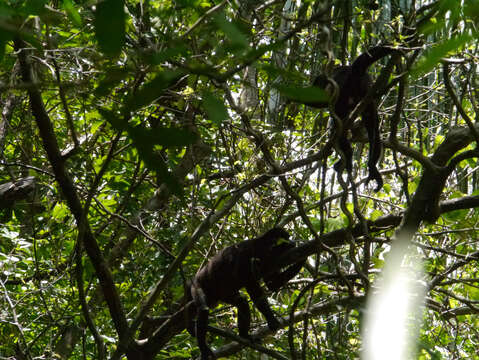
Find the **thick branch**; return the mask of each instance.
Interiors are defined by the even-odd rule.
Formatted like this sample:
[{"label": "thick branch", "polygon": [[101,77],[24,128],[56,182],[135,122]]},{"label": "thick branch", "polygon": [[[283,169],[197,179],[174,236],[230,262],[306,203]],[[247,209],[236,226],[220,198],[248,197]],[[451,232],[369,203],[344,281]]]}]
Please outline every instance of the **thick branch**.
[{"label": "thick branch", "polygon": [[[74,185],[73,181],[68,172],[65,166],[64,160],[61,154],[53,128],[52,123],[46,110],[40,93],[33,82],[32,70],[27,58],[26,45],[21,39],[17,38],[14,43],[15,49],[18,53],[22,77],[23,81],[30,85],[27,90],[33,115],[37,124],[46,154],[51,165],[57,181],[69,208],[75,218],[77,225],[81,224],[84,216],[81,202]],[[88,223],[86,221],[84,240],[85,249],[95,269],[116,329],[121,341],[124,341],[123,337],[127,332],[127,324],[119,296],[114,283],[112,275],[104,259],[98,244],[92,233]]]},{"label": "thick branch", "polygon": [[35,178],[32,176],[19,179],[20,180],[0,184],[0,209],[7,208],[11,206],[14,202],[26,199],[32,194],[35,188]]},{"label": "thick branch", "polygon": [[458,151],[468,146],[474,139],[473,135],[468,128],[454,128],[447,134],[445,139],[435,152],[430,158],[437,168],[436,170],[425,168],[417,189],[412,199],[411,204],[406,212],[403,224],[415,232],[419,226],[420,222],[425,220],[431,223],[435,222],[440,215],[439,202],[440,196],[444,189],[446,181],[454,168],[447,165]]},{"label": "thick branch", "polygon": [[[137,342],[139,346],[145,354],[149,354],[150,357],[144,357],[147,359],[153,358],[155,353],[160,349],[174,336],[180,332],[186,327],[188,316],[194,306],[191,301],[186,308],[183,308],[164,321],[160,325],[149,339],[141,340]],[[347,229],[339,229],[323,235],[317,240],[310,241],[287,252],[277,260],[277,267],[283,267],[292,264],[300,260],[324,250],[324,245],[331,247],[338,247],[347,244],[346,237],[347,233]],[[368,232],[371,233],[389,230],[400,225],[403,216],[399,214],[397,215],[389,215],[379,218],[374,221],[367,221],[368,228]],[[442,213],[466,208],[479,207],[479,196],[471,196],[458,199],[450,200],[442,202],[439,208]],[[352,234],[357,241],[362,237],[366,235],[362,224],[358,224],[352,227]],[[326,305],[318,305],[314,309],[323,307]],[[263,334],[263,330],[260,330],[259,335]],[[218,353],[224,356],[220,350]]]}]

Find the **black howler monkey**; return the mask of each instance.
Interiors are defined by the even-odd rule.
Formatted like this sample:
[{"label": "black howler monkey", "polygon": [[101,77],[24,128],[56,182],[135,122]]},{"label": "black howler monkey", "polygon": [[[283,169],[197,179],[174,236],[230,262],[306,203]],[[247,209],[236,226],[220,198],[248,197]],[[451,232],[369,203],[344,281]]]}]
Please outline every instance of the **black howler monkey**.
[{"label": "black howler monkey", "polygon": [[[350,66],[341,66],[336,68],[332,73],[333,80],[337,83],[339,92],[334,105],[334,110],[336,114],[343,122],[343,128],[342,132],[339,136],[339,146],[345,157],[346,165],[345,163],[346,170],[350,173],[352,170],[352,150],[351,145],[347,137],[347,131],[352,127],[354,120],[349,118],[351,113],[360,102],[366,95],[372,86],[372,81],[367,71],[370,65],[382,58],[398,50],[385,46],[377,46],[360,55]],[[367,131],[369,143],[369,150],[368,167],[369,175],[367,181],[375,180],[377,184],[375,191],[379,191],[383,185],[383,180],[376,166],[382,152],[382,144],[380,139],[379,126],[379,120],[376,99],[371,99],[367,104],[361,115],[363,125]],[[314,79],[313,85],[328,90],[328,81],[327,77],[320,75]],[[329,103],[324,101],[307,103],[307,105],[319,108],[327,107]],[[336,171],[342,170],[342,163],[340,159],[334,166]]]},{"label": "black howler monkey", "polygon": [[239,335],[250,340],[249,331],[251,317],[248,302],[245,298],[241,296],[239,290],[245,287],[254,304],[265,317],[271,330],[277,330],[280,325],[269,305],[259,281],[263,279],[269,290],[273,291],[277,290],[298,273],[306,260],[300,261],[290,266],[283,271],[275,268],[276,259],[285,252],[295,247],[295,243],[289,240],[289,234],[281,228],[273,228],[260,237],[235,244],[222,250],[212,257],[206,265],[199,270],[193,279],[189,289],[191,297],[194,301],[197,309],[197,315],[196,326],[191,322],[188,327],[188,331],[197,338],[202,360],[207,360],[215,357],[207,345],[205,339],[208,321],[209,309],[214,307],[220,302],[231,304],[237,307]]}]

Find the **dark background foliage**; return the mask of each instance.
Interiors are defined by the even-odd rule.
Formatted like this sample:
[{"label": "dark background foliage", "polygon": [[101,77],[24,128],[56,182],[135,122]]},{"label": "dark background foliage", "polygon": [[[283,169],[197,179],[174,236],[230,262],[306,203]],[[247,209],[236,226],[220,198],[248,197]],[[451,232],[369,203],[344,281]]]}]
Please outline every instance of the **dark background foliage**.
[{"label": "dark background foliage", "polygon": [[[477,170],[478,48],[479,2],[475,0],[301,1],[145,1],[4,0],[0,5],[0,61],[0,357],[23,359],[48,358],[188,358],[199,355],[195,341],[185,331],[181,307],[184,283],[218,249],[258,235],[275,225],[284,226],[301,246],[282,260],[286,265],[309,255],[307,267],[285,289],[270,296],[270,303],[284,322],[282,331],[270,335],[261,316],[255,314],[253,331],[264,339],[259,346],[235,342],[234,310],[226,305],[214,311],[211,343],[219,356],[261,358],[346,359],[357,357],[361,347],[360,331],[365,297],[373,287],[395,238],[406,233],[425,269],[422,281],[427,287],[417,358],[477,358],[478,319],[477,240],[478,174]],[[300,103],[325,94],[309,87],[314,76],[351,61],[369,47],[385,43],[402,50],[402,55],[383,59],[369,70],[375,80],[379,77],[377,93],[385,153],[379,167],[386,183],[378,194],[365,185],[367,144],[364,132],[352,131],[355,188],[340,182],[331,166],[339,159],[328,129],[329,111],[310,108]],[[138,330],[148,326],[157,331],[145,342]]]}]

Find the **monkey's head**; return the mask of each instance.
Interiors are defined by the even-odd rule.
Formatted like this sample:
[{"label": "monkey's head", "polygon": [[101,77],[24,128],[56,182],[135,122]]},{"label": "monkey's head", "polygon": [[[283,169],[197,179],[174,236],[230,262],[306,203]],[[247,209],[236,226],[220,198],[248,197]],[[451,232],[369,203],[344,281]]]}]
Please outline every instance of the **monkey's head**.
[{"label": "monkey's head", "polygon": [[313,81],[313,86],[315,86],[324,89],[326,88],[329,82],[327,77],[323,74],[319,74],[321,75],[316,76],[314,80]]},{"label": "monkey's head", "polygon": [[319,74],[321,75],[316,76],[314,80],[312,85],[321,89],[324,90],[328,97],[330,97],[334,95],[334,90],[335,84],[334,86],[331,80],[336,81],[336,76],[335,74],[334,79],[330,79],[326,76],[323,74]]},{"label": "monkey's head", "polygon": [[272,229],[271,229],[264,234],[263,237],[273,238],[277,240],[281,239],[286,240],[288,240],[290,236],[288,232],[282,228],[276,227]]},{"label": "monkey's head", "polygon": [[290,236],[288,232],[281,228],[273,228],[267,232],[257,239],[258,245],[256,252],[258,257],[269,257],[279,255],[285,251],[295,247],[295,243],[288,239]]}]

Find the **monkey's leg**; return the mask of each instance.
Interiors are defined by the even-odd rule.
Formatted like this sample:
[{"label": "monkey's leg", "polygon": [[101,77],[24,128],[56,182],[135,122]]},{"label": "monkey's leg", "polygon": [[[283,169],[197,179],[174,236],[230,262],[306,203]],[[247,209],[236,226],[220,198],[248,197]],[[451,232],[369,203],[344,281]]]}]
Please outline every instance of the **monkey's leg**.
[{"label": "monkey's leg", "polygon": [[376,181],[377,185],[375,189],[376,192],[380,190],[383,186],[383,182],[382,177],[377,168],[377,164],[382,154],[382,145],[380,137],[379,122],[379,117],[377,113],[376,104],[372,101],[367,107],[364,112],[362,118],[363,123],[366,128],[368,135],[369,145],[368,168],[369,175],[367,181],[374,180]]},{"label": "monkey's leg", "polygon": [[245,287],[252,299],[254,304],[258,309],[265,317],[267,321],[269,329],[275,331],[280,328],[280,324],[270,307],[266,297],[260,285],[256,282],[252,282]]},{"label": "monkey's leg", "polygon": [[342,157],[334,164],[335,171],[338,172],[338,176],[341,176],[342,172],[344,166],[348,172],[348,173],[352,173],[352,159],[353,153],[351,145],[345,133],[339,137],[338,142],[339,148],[343,154],[339,155]]},{"label": "monkey's leg", "polygon": [[238,295],[230,299],[226,302],[236,307],[238,312],[238,330],[240,336],[247,339],[251,341],[253,340],[249,334],[250,324],[251,320],[251,316],[248,301],[243,297],[238,294]]}]

